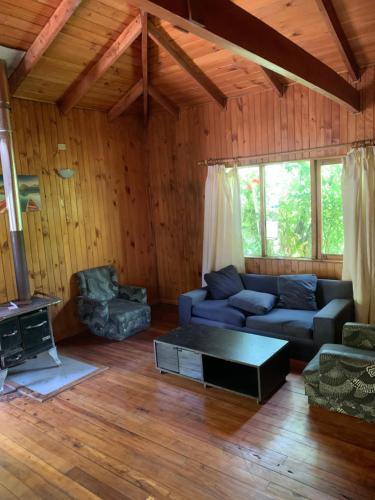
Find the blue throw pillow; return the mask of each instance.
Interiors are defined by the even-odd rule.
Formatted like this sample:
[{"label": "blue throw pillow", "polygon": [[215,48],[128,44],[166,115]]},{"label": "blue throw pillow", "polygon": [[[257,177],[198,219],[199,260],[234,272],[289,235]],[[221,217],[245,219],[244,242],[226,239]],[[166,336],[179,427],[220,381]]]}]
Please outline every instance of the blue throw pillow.
[{"label": "blue throw pillow", "polygon": [[285,275],[279,277],[279,292],[280,300],[277,307],[288,309],[305,310],[318,310],[316,299],[317,279],[316,275]]},{"label": "blue throw pillow", "polygon": [[213,299],[226,299],[231,296],[244,289],[244,287],[241,278],[236,269],[234,265],[230,265],[220,270],[205,274],[204,278],[207,284],[208,290],[210,294]]},{"label": "blue throw pillow", "polygon": [[260,292],[249,290],[243,290],[229,298],[229,303],[230,305],[256,315],[262,315],[268,313],[274,306],[277,300],[277,296],[267,293]]}]

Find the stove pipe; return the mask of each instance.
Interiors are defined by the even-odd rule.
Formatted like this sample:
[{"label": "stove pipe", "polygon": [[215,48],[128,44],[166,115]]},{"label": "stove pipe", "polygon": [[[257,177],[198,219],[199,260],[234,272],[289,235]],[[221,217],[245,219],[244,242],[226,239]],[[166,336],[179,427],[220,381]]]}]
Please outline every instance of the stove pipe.
[{"label": "stove pipe", "polygon": [[10,116],[11,107],[6,65],[4,61],[0,60],[0,158],[2,169],[4,187],[10,231],[10,235],[14,266],[18,299],[20,303],[30,302],[31,298],[26,257],[19,193],[12,137],[11,121]]}]

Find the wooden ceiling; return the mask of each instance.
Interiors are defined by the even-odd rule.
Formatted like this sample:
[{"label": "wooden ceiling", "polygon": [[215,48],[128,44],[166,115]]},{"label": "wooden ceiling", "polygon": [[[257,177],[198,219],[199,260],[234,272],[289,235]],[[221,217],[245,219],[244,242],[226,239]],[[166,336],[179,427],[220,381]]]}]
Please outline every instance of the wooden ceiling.
[{"label": "wooden ceiling", "polygon": [[[138,15],[139,11],[123,0],[83,0],[46,52],[14,94],[19,97],[56,103],[84,71],[98,60],[129,23]],[[232,0],[238,5],[263,21],[339,73],[346,73],[346,67],[316,0]],[[239,95],[254,89],[270,88],[270,84],[260,67],[189,33],[185,33],[161,20],[162,26],[176,42],[218,87],[228,97]],[[0,45],[27,50],[50,18],[61,0],[0,0]],[[81,107],[109,110],[142,76],[141,40],[139,37],[77,103]],[[149,39],[149,77],[151,84],[178,105],[195,104],[209,100],[207,94],[169,55]],[[375,63],[375,19],[374,0],[332,0],[342,27],[359,65],[366,66]]]}]

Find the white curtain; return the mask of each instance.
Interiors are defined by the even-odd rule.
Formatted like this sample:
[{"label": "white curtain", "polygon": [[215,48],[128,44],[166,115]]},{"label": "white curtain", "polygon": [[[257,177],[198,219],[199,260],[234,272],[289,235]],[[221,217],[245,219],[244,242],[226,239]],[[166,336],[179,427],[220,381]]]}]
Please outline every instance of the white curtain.
[{"label": "white curtain", "polygon": [[242,237],[241,220],[240,186],[237,167],[227,168],[223,165],[208,166],[208,173],[205,186],[204,236],[203,245],[202,282],[205,286],[204,274],[213,270],[217,270],[228,265],[233,264],[239,272],[244,272],[245,266]]},{"label": "white curtain", "polygon": [[352,149],[344,159],[342,184],[343,190],[344,228],[345,238],[343,268],[343,278],[353,281],[353,287],[357,321],[367,323],[375,323],[375,146]]}]

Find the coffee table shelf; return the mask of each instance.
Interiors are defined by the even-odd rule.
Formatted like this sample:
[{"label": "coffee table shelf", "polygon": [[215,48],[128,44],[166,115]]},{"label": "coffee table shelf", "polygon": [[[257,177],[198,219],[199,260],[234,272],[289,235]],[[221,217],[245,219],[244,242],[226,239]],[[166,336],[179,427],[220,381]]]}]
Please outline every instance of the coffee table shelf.
[{"label": "coffee table shelf", "polygon": [[263,401],[282,385],[289,371],[288,342],[281,340],[238,331],[221,329],[204,325],[189,325],[176,329],[164,336],[154,340],[155,362],[158,369],[162,372],[170,373],[201,382],[206,386],[212,386],[224,389],[254,398],[259,402]]}]

